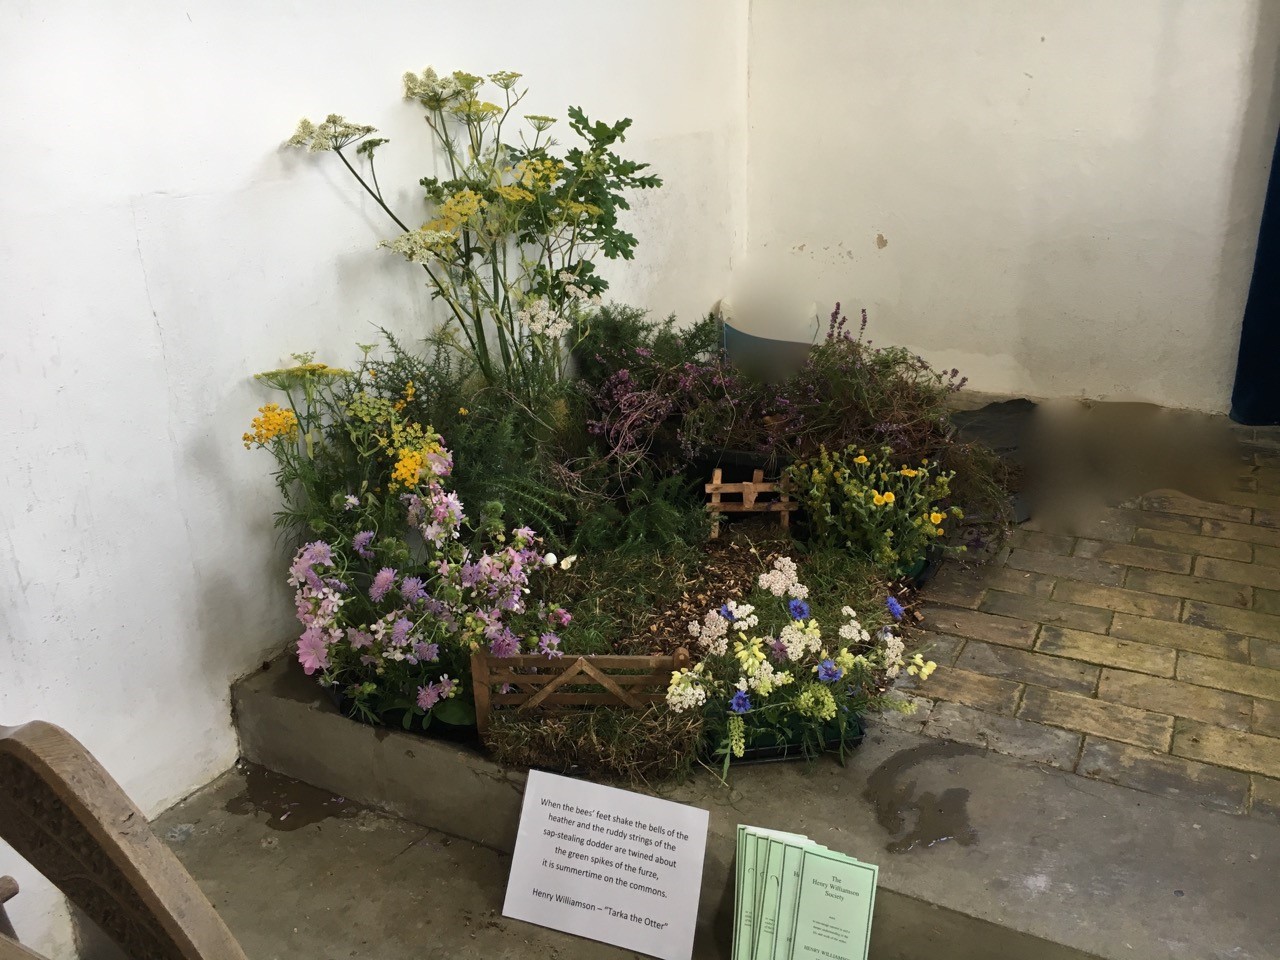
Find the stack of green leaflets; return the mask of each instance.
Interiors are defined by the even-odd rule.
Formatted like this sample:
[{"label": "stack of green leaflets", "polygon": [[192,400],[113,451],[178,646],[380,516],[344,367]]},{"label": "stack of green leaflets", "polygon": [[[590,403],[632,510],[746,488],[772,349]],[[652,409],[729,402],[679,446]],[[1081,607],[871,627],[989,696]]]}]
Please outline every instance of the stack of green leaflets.
[{"label": "stack of green leaflets", "polygon": [[739,825],[737,835],[735,918],[732,960],[863,960],[867,958],[878,867],[830,850],[799,835]]}]

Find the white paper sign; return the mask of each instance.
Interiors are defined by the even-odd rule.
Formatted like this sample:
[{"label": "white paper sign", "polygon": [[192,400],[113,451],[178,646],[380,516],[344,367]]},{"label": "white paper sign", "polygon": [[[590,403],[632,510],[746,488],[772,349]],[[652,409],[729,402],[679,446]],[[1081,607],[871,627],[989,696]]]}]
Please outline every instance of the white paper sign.
[{"label": "white paper sign", "polygon": [[692,951],[709,817],[705,810],[626,791],[531,770],[526,784],[520,825],[502,914],[629,949],[666,960],[689,960]]}]

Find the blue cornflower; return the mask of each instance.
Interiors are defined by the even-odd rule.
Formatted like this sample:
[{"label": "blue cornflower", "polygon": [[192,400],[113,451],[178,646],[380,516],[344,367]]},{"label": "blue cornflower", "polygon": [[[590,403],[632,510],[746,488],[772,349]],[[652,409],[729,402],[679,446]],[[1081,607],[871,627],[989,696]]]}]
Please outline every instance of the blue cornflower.
[{"label": "blue cornflower", "polygon": [[896,598],[891,596],[886,599],[886,604],[888,611],[895,621],[901,620],[904,613],[903,608]]},{"label": "blue cornflower", "polygon": [[727,603],[722,605],[718,612],[720,616],[727,621],[733,622],[736,618]]},{"label": "blue cornflower", "polygon": [[748,712],[751,708],[751,704],[748,696],[745,691],[740,690],[735,693],[730,702],[729,707],[731,711],[737,714],[742,714]]},{"label": "blue cornflower", "polygon": [[817,671],[818,678],[821,682],[828,683],[833,683],[839,681],[843,676],[843,670],[835,665],[831,659],[825,659],[819,665]]},{"label": "blue cornflower", "polygon": [[810,614],[810,607],[803,599],[791,599],[788,605],[788,609],[791,616],[794,620],[803,620],[808,618]]}]

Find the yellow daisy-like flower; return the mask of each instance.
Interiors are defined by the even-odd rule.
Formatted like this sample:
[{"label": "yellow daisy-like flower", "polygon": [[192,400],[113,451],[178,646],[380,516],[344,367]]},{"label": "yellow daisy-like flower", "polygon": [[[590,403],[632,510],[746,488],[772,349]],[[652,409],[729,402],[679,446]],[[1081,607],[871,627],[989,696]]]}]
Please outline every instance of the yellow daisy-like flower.
[{"label": "yellow daisy-like flower", "polygon": [[873,504],[876,506],[880,506],[885,504],[886,500],[884,496],[872,490],[873,494]]},{"label": "yellow daisy-like flower", "polygon": [[853,462],[859,464],[865,464],[869,462],[868,458],[864,455],[860,455],[855,458]]},{"label": "yellow daisy-like flower", "polygon": [[917,470],[904,467],[899,473],[903,476],[910,477],[914,477],[918,475],[919,471]]},{"label": "yellow daisy-like flower", "polygon": [[935,511],[929,515],[929,521],[936,526],[942,523],[945,518],[943,514]]},{"label": "yellow daisy-like flower", "polygon": [[458,414],[461,416],[468,416],[469,412],[468,408],[464,407],[460,407],[458,410]]},{"label": "yellow daisy-like flower", "polygon": [[892,504],[896,501],[896,496],[891,490],[883,495],[884,502],[888,504]]}]

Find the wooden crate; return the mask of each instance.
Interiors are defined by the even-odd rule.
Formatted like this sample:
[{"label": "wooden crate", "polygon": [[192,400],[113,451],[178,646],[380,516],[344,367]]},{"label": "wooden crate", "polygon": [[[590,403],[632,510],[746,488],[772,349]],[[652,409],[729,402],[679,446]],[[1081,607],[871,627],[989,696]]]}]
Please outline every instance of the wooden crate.
[{"label": "wooden crate", "polygon": [[[788,529],[790,524],[790,513],[798,508],[799,504],[791,499],[785,480],[765,482],[762,469],[755,469],[752,480],[739,483],[723,483],[721,468],[714,468],[711,482],[705,485],[705,492],[711,496],[706,508],[712,516],[712,538],[719,537],[720,515],[726,513],[777,513],[782,529]],[[736,496],[741,500],[725,501],[721,498],[725,495]]]},{"label": "wooden crate", "polygon": [[590,655],[550,658],[540,653],[497,658],[483,648],[472,653],[471,668],[478,730],[482,735],[486,732],[491,711],[496,708],[516,708],[518,712],[586,706],[622,706],[637,710],[664,699],[672,672],[690,666],[690,656],[687,648],[681,647],[672,655],[638,656]]}]

